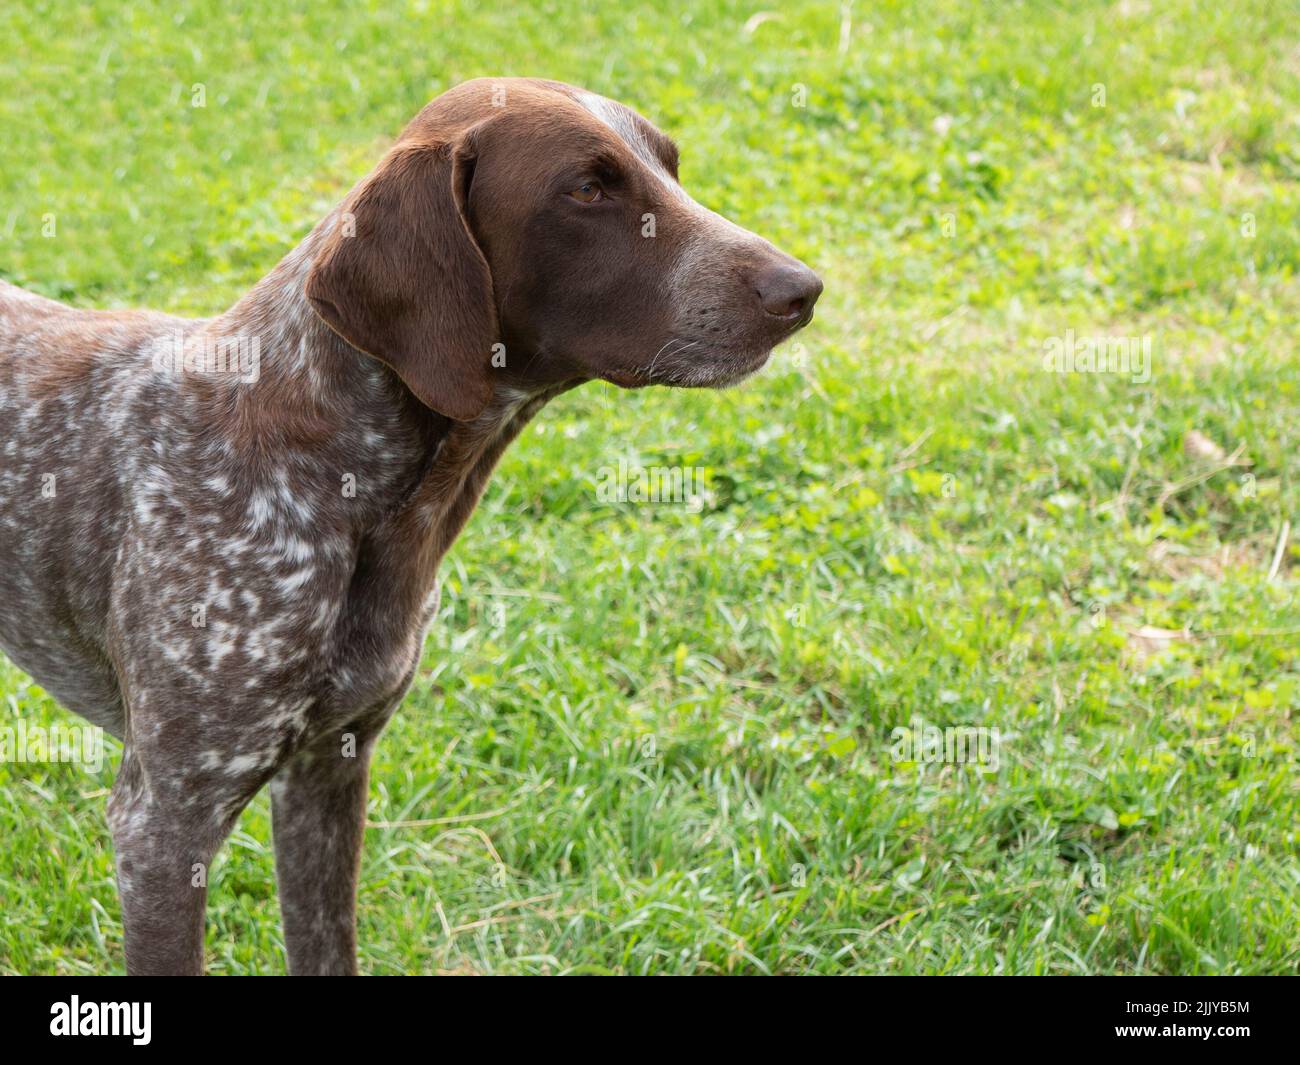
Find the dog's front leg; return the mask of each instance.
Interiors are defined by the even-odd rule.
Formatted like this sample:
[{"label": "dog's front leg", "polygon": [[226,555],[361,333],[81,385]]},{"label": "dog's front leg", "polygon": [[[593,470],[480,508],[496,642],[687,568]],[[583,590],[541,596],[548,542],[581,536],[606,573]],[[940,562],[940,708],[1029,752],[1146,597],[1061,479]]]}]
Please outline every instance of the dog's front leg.
[{"label": "dog's front leg", "polygon": [[369,763],[373,742],[350,733],[301,752],[284,765],[271,783],[273,830],[278,886],[289,969],[293,975],[354,975],[356,971],[356,894],[366,808]]},{"label": "dog's front leg", "polygon": [[255,788],[226,802],[192,801],[203,796],[198,787],[152,788],[139,754],[128,747],[108,802],[108,819],[113,838],[124,931],[126,965],[129,975],[202,975],[204,927],[208,872],[214,855]]}]

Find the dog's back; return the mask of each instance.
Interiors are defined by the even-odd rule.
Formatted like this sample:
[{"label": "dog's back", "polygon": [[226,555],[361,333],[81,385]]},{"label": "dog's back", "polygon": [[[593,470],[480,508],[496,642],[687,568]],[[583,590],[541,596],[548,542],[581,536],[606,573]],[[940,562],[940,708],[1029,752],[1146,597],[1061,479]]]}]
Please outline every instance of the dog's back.
[{"label": "dog's back", "polygon": [[121,701],[106,651],[106,621],[114,550],[126,519],[121,448],[148,430],[137,419],[139,401],[159,386],[150,371],[149,353],[153,339],[187,323],[149,312],[111,312],[78,310],[0,281],[0,648],[65,705],[115,733],[121,734]]}]

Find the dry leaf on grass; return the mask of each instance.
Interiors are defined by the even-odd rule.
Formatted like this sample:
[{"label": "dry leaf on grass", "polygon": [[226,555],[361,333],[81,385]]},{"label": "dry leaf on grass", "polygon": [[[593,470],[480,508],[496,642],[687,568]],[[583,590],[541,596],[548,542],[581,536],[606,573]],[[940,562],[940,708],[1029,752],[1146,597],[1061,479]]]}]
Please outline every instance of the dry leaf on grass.
[{"label": "dry leaf on grass", "polygon": [[1173,641],[1191,639],[1191,633],[1187,628],[1175,630],[1153,626],[1145,625],[1126,630],[1131,647],[1144,654],[1152,654],[1164,650]]},{"label": "dry leaf on grass", "polygon": [[1184,452],[1188,457],[1209,462],[1222,463],[1226,457],[1226,451],[1208,437],[1196,429],[1186,431],[1183,441]]}]

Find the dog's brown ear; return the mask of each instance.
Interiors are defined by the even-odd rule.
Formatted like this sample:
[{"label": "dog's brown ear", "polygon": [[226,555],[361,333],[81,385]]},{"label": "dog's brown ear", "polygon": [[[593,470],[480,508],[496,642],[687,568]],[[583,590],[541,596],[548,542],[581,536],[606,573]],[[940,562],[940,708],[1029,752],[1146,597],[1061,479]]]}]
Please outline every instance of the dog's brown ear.
[{"label": "dog's brown ear", "polygon": [[350,344],[389,365],[426,407],[460,422],[478,416],[492,397],[491,352],[498,330],[490,270],[466,220],[465,201],[473,166],[472,156],[449,143],[405,145],[398,143],[377,169],[350,194],[307,278],[305,293],[321,319]]}]

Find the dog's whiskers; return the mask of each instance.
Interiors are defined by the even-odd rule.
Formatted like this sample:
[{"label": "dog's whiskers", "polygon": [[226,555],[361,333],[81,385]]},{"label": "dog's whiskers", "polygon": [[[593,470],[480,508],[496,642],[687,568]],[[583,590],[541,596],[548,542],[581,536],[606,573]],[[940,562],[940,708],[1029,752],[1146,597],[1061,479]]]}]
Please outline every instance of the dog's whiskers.
[{"label": "dog's whiskers", "polygon": [[638,371],[638,375],[650,381],[659,359],[670,346],[675,343],[683,343],[684,346],[672,352],[669,358],[678,356],[698,345],[699,341],[686,341],[682,338],[670,338],[658,351],[647,368],[643,371]]}]

